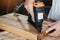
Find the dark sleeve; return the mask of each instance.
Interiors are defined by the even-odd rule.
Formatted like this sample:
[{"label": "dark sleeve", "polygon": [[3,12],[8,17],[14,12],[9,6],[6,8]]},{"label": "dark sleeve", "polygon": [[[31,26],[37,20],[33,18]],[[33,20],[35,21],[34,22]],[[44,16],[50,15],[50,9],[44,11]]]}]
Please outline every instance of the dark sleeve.
[{"label": "dark sleeve", "polygon": [[46,6],[51,6],[52,4],[52,0],[43,0],[43,2],[44,2]]}]

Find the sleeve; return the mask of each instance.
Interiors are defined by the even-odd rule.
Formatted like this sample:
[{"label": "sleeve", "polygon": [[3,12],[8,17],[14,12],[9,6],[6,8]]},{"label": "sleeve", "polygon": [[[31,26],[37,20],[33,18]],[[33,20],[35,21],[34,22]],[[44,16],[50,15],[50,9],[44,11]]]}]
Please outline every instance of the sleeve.
[{"label": "sleeve", "polygon": [[50,10],[48,17],[49,19],[58,20],[60,21],[60,10],[59,12],[60,8],[60,0],[53,0],[51,9]]}]

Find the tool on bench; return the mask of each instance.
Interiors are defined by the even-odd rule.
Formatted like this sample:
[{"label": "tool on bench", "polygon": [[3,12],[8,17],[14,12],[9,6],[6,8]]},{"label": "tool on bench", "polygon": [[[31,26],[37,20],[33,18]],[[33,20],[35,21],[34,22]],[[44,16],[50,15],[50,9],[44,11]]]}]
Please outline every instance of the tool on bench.
[{"label": "tool on bench", "polygon": [[34,23],[35,27],[39,33],[40,31],[41,33],[42,27],[42,25],[44,17],[44,11],[45,7],[44,9],[45,5],[44,2],[41,0],[35,0],[35,2],[33,4],[34,16],[34,21],[35,19]]},{"label": "tool on bench", "polygon": [[[39,32],[41,32],[42,28],[42,24],[44,17],[43,18],[44,14],[44,6],[45,6],[42,0],[35,0],[34,4],[33,2],[34,15],[34,21],[35,19],[34,23],[31,22],[37,30]],[[23,1],[20,5],[16,6],[15,10],[12,12],[14,13],[20,9],[24,4],[24,3]],[[28,18],[28,21],[31,21],[33,21],[29,19],[31,18]]]}]

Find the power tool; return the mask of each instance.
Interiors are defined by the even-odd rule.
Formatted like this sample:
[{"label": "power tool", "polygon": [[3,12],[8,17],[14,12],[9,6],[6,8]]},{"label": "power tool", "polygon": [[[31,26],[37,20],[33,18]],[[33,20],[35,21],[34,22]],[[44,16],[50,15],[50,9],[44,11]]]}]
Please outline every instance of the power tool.
[{"label": "power tool", "polygon": [[[31,24],[32,22],[32,25],[36,28],[38,32],[41,32],[42,28],[42,24],[44,17],[44,11],[45,7],[44,9],[45,6],[43,1],[41,0],[35,0],[34,4],[33,2],[34,15],[34,19],[32,19],[30,14],[27,16],[29,17],[28,20]],[[19,10],[20,7],[24,5],[24,3],[23,1],[20,5],[16,6],[15,10],[12,12],[17,12],[15,11]]]},{"label": "power tool", "polygon": [[34,16],[34,18],[35,22],[34,20],[35,25],[34,23],[36,30],[37,28],[38,32],[41,32],[42,28],[42,25],[44,17],[44,11],[45,7],[44,9],[45,6],[43,1],[41,0],[35,0],[35,2],[33,4]]}]

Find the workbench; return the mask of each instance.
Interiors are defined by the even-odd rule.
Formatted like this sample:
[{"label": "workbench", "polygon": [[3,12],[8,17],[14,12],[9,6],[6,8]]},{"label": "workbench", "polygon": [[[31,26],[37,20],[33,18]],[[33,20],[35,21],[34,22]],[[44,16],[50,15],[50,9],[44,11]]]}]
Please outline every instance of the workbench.
[{"label": "workbench", "polygon": [[[31,24],[26,21],[27,17],[26,17],[25,22],[24,19],[22,19],[25,24],[24,24],[24,26],[22,24],[20,24],[20,22],[17,21],[17,19],[13,16],[13,14],[3,15],[3,16],[0,16],[0,27],[1,29],[5,29],[6,31],[3,32],[0,32],[0,40],[27,40],[30,39],[30,40],[36,40],[36,38],[38,33],[37,32],[36,29]],[[55,37],[48,36],[41,40],[60,40],[60,37],[56,37],[56,38]],[[45,21],[43,22],[43,27],[42,27],[43,28],[42,31],[45,31],[48,28],[47,25],[50,24],[51,22]],[[23,34],[21,36],[19,36],[20,34]],[[27,34],[31,34],[27,36]],[[3,24],[5,27],[3,27]],[[16,35],[16,34],[19,34],[19,35]],[[13,30],[11,30],[13,28]],[[26,33],[23,33],[26,32]],[[24,26],[26,26],[24,27]],[[16,27],[14,28],[14,27]],[[16,29],[18,29],[16,30]],[[16,33],[14,34],[14,33]],[[5,25],[6,24],[6,25]],[[2,26],[2,27],[1,27]],[[9,27],[8,27],[9,26]],[[14,30],[15,30],[15,31]],[[20,30],[20,31],[19,31]]]}]

